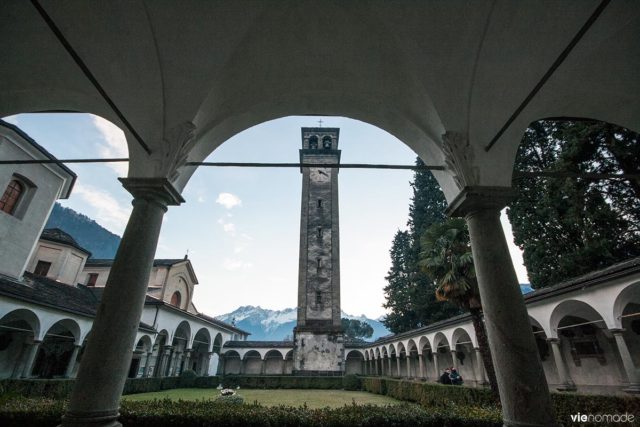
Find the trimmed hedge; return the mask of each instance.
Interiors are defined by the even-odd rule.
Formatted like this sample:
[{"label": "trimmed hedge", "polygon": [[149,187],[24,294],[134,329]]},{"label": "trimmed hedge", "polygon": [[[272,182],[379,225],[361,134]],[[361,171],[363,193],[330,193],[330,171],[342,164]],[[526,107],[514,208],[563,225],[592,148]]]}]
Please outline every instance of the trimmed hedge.
[{"label": "trimmed hedge", "polygon": [[303,376],[291,376],[287,375],[277,376],[255,376],[233,375],[228,375],[223,377],[220,381],[223,386],[233,388],[239,386],[242,388],[267,389],[343,389],[343,377],[325,377]]},{"label": "trimmed hedge", "polygon": [[[493,400],[491,392],[487,389],[452,386],[373,377],[364,377],[362,381],[362,389],[374,393],[386,395],[400,400],[414,402],[426,408],[444,408],[456,405],[483,408],[499,408],[499,404]],[[640,398],[631,396],[617,396],[589,395],[574,393],[562,393],[552,392],[551,397],[556,413],[556,417],[561,423],[570,421],[570,415],[578,413],[596,414],[600,413],[621,414],[627,413],[636,415],[640,414]]]},{"label": "trimmed hedge", "polygon": [[[28,397],[42,397],[54,399],[64,399],[70,396],[74,383],[74,379],[9,379],[0,381],[0,394],[10,394]],[[216,388],[220,382],[219,377],[214,376],[193,378],[191,375],[187,375],[182,377],[142,378],[131,378],[127,379],[124,387],[123,394],[133,394],[151,392],[170,389],[191,387],[210,388]]]},{"label": "trimmed hedge", "polygon": [[[493,415],[474,416],[470,418],[450,407],[448,411],[438,410],[427,410],[416,405],[403,404],[386,406],[359,405],[346,405],[340,408],[309,409],[305,407],[265,407],[258,405],[239,405],[217,404],[210,401],[173,401],[167,399],[141,402],[122,402],[120,422],[127,427],[202,426],[209,425],[232,426],[311,426],[315,427],[326,426],[394,426],[457,427],[497,427],[502,424],[500,418]],[[64,403],[58,400],[34,399],[23,398],[6,403],[0,407],[0,417],[3,427],[48,427],[58,424],[64,410]]]}]

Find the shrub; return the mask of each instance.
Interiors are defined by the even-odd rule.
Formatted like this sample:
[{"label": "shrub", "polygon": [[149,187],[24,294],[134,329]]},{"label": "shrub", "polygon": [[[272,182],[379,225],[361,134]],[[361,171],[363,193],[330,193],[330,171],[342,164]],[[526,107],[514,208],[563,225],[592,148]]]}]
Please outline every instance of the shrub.
[{"label": "shrub", "polygon": [[195,386],[195,381],[198,376],[195,371],[191,370],[185,370],[181,372],[180,377],[180,387],[183,388],[191,388]]},{"label": "shrub", "polygon": [[[122,401],[120,422],[126,426],[147,427],[220,425],[225,426],[310,426],[317,427],[330,425],[335,426],[382,426],[469,427],[497,427],[501,425],[500,419],[493,415],[467,413],[457,413],[455,409],[447,411],[428,411],[416,405],[370,406],[346,405],[340,408],[309,409],[305,407],[264,407],[259,405],[223,404],[212,404],[208,401],[173,401],[167,399],[141,402]],[[22,398],[10,402],[0,407],[0,424],[4,427],[46,427],[58,424],[64,409],[64,402],[42,399],[28,399]]]},{"label": "shrub", "polygon": [[343,389],[343,383],[342,377],[324,377],[302,376],[261,376],[227,375],[222,378],[221,383],[226,387],[230,387],[234,388],[238,386],[243,388],[264,389]]},{"label": "shrub", "polygon": [[345,375],[343,378],[343,388],[346,390],[361,390],[362,386],[360,378],[356,375]]},{"label": "shrub", "polygon": [[215,400],[216,403],[221,404],[243,404],[244,400],[242,397],[237,394],[232,394],[234,395],[224,395],[218,396]]}]

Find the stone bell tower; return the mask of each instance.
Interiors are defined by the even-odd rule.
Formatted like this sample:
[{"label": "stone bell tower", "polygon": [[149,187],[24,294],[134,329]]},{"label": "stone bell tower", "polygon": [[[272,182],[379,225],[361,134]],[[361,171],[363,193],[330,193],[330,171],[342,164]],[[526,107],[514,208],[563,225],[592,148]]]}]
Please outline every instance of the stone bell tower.
[{"label": "stone bell tower", "polygon": [[[303,181],[302,191],[297,324],[294,330],[294,375],[341,375],[344,371],[344,354],[343,333],[341,325],[340,291],[339,243],[338,180],[338,169],[321,167],[301,167]],[[338,164],[340,160],[340,150],[338,150],[339,128],[302,128],[302,148],[300,152],[300,162],[311,164]]]}]

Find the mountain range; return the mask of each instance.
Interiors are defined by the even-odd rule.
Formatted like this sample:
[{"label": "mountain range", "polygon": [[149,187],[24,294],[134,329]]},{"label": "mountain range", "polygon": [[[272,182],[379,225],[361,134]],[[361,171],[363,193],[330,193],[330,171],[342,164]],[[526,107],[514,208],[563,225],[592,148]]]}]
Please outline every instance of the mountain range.
[{"label": "mountain range", "polygon": [[58,228],[73,236],[80,246],[91,252],[93,258],[113,259],[120,243],[121,237],[109,231],[90,218],[71,209],[62,206],[56,202],[44,228]]},{"label": "mountain range", "polygon": [[[229,323],[233,323],[239,328],[251,333],[250,340],[258,340],[277,341],[285,339],[291,339],[293,329],[296,323],[297,312],[296,308],[289,308],[282,310],[272,310],[249,305],[247,306],[242,306],[232,312],[215,317],[219,320]],[[341,316],[344,318],[353,319],[368,323],[374,330],[372,337],[365,340],[371,341],[391,333],[384,326],[379,319],[370,319],[363,315],[359,316],[354,316],[347,314],[343,311]]]}]

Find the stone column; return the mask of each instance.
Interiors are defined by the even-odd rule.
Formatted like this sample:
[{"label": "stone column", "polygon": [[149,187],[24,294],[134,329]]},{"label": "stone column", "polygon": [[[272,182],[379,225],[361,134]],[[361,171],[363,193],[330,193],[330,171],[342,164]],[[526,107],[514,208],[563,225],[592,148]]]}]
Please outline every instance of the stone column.
[{"label": "stone column", "polygon": [[[509,252],[500,220],[500,211],[506,204],[508,196],[512,194],[511,189],[500,187],[465,187],[448,208],[448,213],[453,216],[464,216],[468,225],[476,274],[483,306],[488,339],[495,367],[505,426],[549,427],[557,425],[546,379],[538,353],[527,312]],[[461,148],[459,139],[464,136],[448,134],[444,139],[457,150]],[[465,166],[457,165],[463,174]],[[523,402],[537,402],[533,406]]]},{"label": "stone column", "polygon": [[421,379],[425,379],[426,378],[425,371],[423,356],[423,354],[419,352],[418,357],[419,375]]},{"label": "stone column", "polygon": [[186,349],[184,355],[184,367],[182,371],[191,369],[190,364],[192,349]]},{"label": "stone column", "polygon": [[379,375],[378,364],[378,359],[376,359],[378,358],[374,359],[375,375],[377,376]]},{"label": "stone column", "polygon": [[562,354],[562,350],[560,346],[560,340],[557,338],[549,338],[548,341],[552,347],[552,351],[558,374],[561,383],[557,390],[562,391],[575,391],[576,387],[573,381],[568,373],[568,369],[566,363]]},{"label": "stone column", "polygon": [[440,376],[441,374],[439,366],[438,354],[437,351],[432,353],[434,365],[436,382],[439,381]]},{"label": "stone column", "polygon": [[613,334],[623,365],[626,374],[629,382],[629,386],[623,390],[630,393],[640,393],[640,374],[638,370],[635,366],[623,336],[624,329],[614,329],[610,331]]},{"label": "stone column", "polygon": [[124,187],[134,196],[133,209],[116,255],[92,328],[92,333],[87,345],[67,410],[61,422],[64,427],[91,425],[97,427],[120,426],[118,419],[119,402],[129,368],[131,355],[145,299],[151,269],[163,218],[168,205],[178,205],[184,201],[180,195],[166,178],[121,178]]},{"label": "stone column", "polygon": [[25,341],[22,345],[17,358],[16,358],[12,372],[10,378],[15,379],[20,378],[21,375],[24,369],[24,360],[27,355],[32,344],[29,342]]},{"label": "stone column", "polygon": [[168,376],[168,366],[170,366],[171,361],[173,352],[171,346],[162,346],[162,356],[160,365],[156,376],[161,377]]},{"label": "stone column", "polygon": [[145,378],[149,376],[149,371],[151,358],[153,354],[153,351],[151,351],[146,354],[145,364],[142,377]]},{"label": "stone column", "polygon": [[413,375],[411,369],[411,359],[410,355],[407,355],[406,360],[407,378],[413,378]]},{"label": "stone column", "polygon": [[[210,363],[212,356],[215,352],[208,352],[206,355],[203,369],[205,370],[200,374],[203,375],[207,376],[209,375]],[[219,356],[218,360],[218,364],[223,366],[223,358]],[[220,374],[223,374],[222,370]]]},{"label": "stone column", "polygon": [[399,356],[400,355],[396,356],[396,361],[397,373],[397,377],[401,377],[401,360]]},{"label": "stone column", "polygon": [[450,351],[452,359],[452,367],[457,370],[458,370],[458,366],[457,351],[452,349]]},{"label": "stone column", "polygon": [[27,357],[25,361],[24,368],[21,377],[24,378],[31,378],[33,370],[35,366],[36,358],[41,345],[43,341],[34,340],[30,345],[30,347],[27,352]]},{"label": "stone column", "polygon": [[284,375],[286,374],[286,356],[285,358],[284,356],[281,370],[281,374]]},{"label": "stone column", "polygon": [[261,359],[261,364],[260,375],[264,375],[266,371],[266,359]]},{"label": "stone column", "polygon": [[387,376],[392,377],[392,360],[390,356],[388,359],[388,371]]},{"label": "stone column", "polygon": [[74,348],[69,361],[68,364],[64,377],[69,379],[72,375],[76,364],[76,360],[78,355],[78,353],[82,346],[80,345],[74,345]]},{"label": "stone column", "polygon": [[477,376],[478,384],[483,385],[487,384],[486,372],[484,368],[484,365],[482,355],[479,348],[474,348],[474,350],[476,357],[476,361],[478,369]]}]

